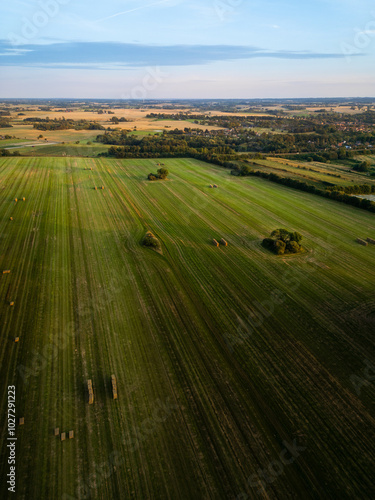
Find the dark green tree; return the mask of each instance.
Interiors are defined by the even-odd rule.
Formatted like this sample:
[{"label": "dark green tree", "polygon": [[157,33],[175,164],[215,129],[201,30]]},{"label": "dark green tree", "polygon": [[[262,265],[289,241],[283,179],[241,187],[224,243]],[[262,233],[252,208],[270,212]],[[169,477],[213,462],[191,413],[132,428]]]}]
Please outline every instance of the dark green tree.
[{"label": "dark green tree", "polygon": [[161,179],[166,179],[169,174],[169,172],[168,170],[164,168],[161,168],[157,170],[158,176]]},{"label": "dark green tree", "polygon": [[300,245],[295,241],[291,241],[286,245],[286,249],[291,253],[298,253],[300,250]]},{"label": "dark green tree", "polygon": [[291,232],[290,235],[290,242],[295,242],[299,245],[302,240],[302,238],[303,238],[301,234],[297,232]]},{"label": "dark green tree", "polygon": [[285,252],[286,247],[286,243],[284,241],[280,240],[276,240],[274,243],[274,250],[277,255],[283,255]]},{"label": "dark green tree", "polygon": [[290,240],[290,234],[291,234],[287,229],[283,228],[279,229],[274,230],[271,234],[271,237],[284,242],[284,243],[288,243]]}]

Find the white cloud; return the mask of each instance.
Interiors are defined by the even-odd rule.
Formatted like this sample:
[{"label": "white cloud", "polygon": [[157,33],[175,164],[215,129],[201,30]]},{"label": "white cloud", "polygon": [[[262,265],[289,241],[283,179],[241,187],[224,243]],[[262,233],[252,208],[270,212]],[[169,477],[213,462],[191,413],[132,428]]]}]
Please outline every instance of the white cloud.
[{"label": "white cloud", "polygon": [[160,0],[160,1],[144,5],[139,6],[128,10],[119,12],[109,16],[103,18],[96,21],[94,21],[98,23],[101,22],[117,17],[130,13],[140,10],[149,8],[160,5],[165,4],[171,0]]}]

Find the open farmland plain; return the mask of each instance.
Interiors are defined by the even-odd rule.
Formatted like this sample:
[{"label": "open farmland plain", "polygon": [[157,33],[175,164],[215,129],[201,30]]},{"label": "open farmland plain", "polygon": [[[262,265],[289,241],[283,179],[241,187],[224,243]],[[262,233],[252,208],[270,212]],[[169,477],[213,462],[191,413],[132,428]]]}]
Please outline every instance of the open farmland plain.
[{"label": "open farmland plain", "polygon": [[[146,175],[157,170],[156,160],[123,160],[60,158],[0,158],[0,234],[1,408],[7,408],[7,386],[16,385],[16,416],[25,418],[25,424],[17,428],[17,499],[122,499],[373,498],[375,494],[374,328],[375,322],[374,278],[375,246],[358,246],[356,238],[375,237],[374,214],[255,178],[239,179],[214,166],[188,159],[163,160],[171,175],[166,182],[147,182]],[[279,226],[303,233],[305,254],[291,257],[276,257],[261,248],[261,240]],[[1,415],[1,478],[8,474],[6,412]],[[151,231],[162,243],[162,254],[140,246],[146,231]],[[63,441],[53,435],[56,427],[62,432],[74,431],[74,439]],[[112,400],[111,374],[117,377],[118,399]],[[94,404],[88,405],[87,380],[92,379]],[[228,247],[213,247],[212,238],[227,240]],[[0,496],[7,499],[7,485],[2,480]]]}]

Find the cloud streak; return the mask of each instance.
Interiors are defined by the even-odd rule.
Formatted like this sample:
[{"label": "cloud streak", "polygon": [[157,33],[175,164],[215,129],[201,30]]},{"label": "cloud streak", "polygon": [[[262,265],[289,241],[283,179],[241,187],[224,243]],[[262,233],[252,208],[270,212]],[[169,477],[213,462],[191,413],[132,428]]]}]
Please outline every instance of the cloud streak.
[{"label": "cloud streak", "polygon": [[142,6],[141,6],[114,14],[95,21],[97,23],[103,22],[107,20],[134,12],[140,10],[149,8],[169,2],[171,0],[162,0],[157,2]]},{"label": "cloud streak", "polygon": [[[241,60],[248,60],[256,58],[272,58],[292,60],[331,59],[342,59],[346,56],[341,53],[322,53],[306,51],[268,50],[252,46],[218,45],[167,45],[161,46],[111,42],[70,42],[46,44],[42,45],[32,44],[18,46],[18,51],[14,51],[14,46],[8,41],[0,40],[0,66],[41,66],[66,67],[66,65],[87,65],[93,69],[113,65],[119,68],[132,68],[152,66],[182,66],[203,65],[217,62]],[[358,52],[357,56],[364,55]]]}]

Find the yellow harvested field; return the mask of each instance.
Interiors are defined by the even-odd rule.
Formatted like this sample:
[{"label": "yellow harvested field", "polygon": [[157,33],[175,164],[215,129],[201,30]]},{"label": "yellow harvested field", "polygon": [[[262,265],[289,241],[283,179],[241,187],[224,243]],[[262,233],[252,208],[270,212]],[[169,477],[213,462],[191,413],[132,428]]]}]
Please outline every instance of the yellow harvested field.
[{"label": "yellow harvested field", "polygon": [[[114,114],[99,114],[95,112],[86,112],[79,110],[71,112],[45,111],[39,111],[36,105],[32,110],[24,112],[24,116],[18,117],[16,113],[12,113],[12,120],[13,128],[11,129],[12,135],[20,139],[31,140],[37,140],[41,144],[47,141],[69,142],[75,140],[80,141],[93,139],[103,131],[93,130],[92,131],[84,130],[40,131],[27,124],[23,121],[25,118],[58,119],[84,120],[96,122],[108,129],[108,127],[132,130],[136,127],[137,131],[159,131],[173,129],[183,130],[185,128],[198,128],[204,130],[220,130],[220,127],[195,124],[189,121],[159,120],[152,118],[146,118],[146,115],[153,112],[161,112],[165,114],[172,114],[187,111],[183,109],[169,110],[159,109],[144,110],[134,109],[113,109]],[[130,121],[113,124],[110,120],[115,116],[118,118],[125,118]],[[227,115],[241,116],[241,113],[225,113]],[[211,115],[224,115],[220,112],[212,112]],[[39,134],[44,137],[38,140]]]}]

